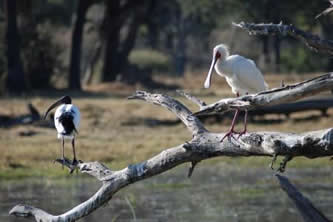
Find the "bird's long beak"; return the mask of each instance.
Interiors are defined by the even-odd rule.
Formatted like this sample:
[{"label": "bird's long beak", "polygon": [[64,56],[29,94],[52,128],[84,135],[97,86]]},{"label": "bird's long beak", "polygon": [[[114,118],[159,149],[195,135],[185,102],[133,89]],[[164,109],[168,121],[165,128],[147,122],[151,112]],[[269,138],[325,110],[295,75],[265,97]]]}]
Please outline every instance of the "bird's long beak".
[{"label": "bird's long beak", "polygon": [[204,84],[204,88],[209,88],[211,83],[211,79],[214,67],[216,63],[218,58],[217,59],[216,55],[214,55],[213,58],[208,74]]},{"label": "bird's long beak", "polygon": [[69,96],[65,96],[61,98],[55,102],[51,105],[50,106],[47,110],[43,118],[45,120],[49,112],[56,107],[62,104],[67,104],[71,103],[71,98]]}]

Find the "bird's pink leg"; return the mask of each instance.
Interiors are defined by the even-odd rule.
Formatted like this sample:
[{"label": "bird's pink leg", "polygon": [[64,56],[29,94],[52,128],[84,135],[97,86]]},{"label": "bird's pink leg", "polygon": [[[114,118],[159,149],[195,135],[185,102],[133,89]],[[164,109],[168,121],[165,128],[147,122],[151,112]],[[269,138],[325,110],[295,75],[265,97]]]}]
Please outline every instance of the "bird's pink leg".
[{"label": "bird's pink leg", "polygon": [[242,135],[247,133],[247,120],[248,112],[249,111],[245,110],[244,123],[244,127],[243,131],[239,132],[239,135],[237,139],[241,137],[239,136],[243,136]]},{"label": "bird's pink leg", "polygon": [[232,121],[231,127],[229,131],[225,134],[221,141],[222,143],[223,141],[227,136],[229,137],[231,136],[235,139],[233,136],[234,133],[238,133],[234,131],[234,127],[236,122],[236,120],[238,116],[239,111],[237,108],[236,111]]},{"label": "bird's pink leg", "polygon": [[[247,120],[248,112],[249,111],[245,110],[244,123],[244,127],[243,131],[239,132],[239,135],[237,139],[239,139],[242,135],[247,133]],[[248,95],[248,92],[245,94]]]}]

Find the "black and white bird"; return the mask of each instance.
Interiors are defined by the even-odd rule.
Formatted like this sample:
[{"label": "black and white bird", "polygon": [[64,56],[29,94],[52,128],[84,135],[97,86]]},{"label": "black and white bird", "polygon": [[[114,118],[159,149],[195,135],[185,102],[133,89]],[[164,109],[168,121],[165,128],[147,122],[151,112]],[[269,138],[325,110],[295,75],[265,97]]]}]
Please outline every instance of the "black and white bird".
[{"label": "black and white bird", "polygon": [[80,121],[80,111],[76,106],[72,104],[72,99],[68,96],[64,96],[51,105],[47,110],[44,116],[45,120],[50,111],[56,107],[59,106],[56,110],[54,117],[54,122],[58,135],[58,139],[62,139],[62,157],[63,163],[65,160],[64,151],[64,147],[65,139],[70,139],[72,143],[73,155],[73,159],[72,163],[73,165],[77,163],[75,148],[75,137],[78,132]]},{"label": "black and white bird", "polygon": [[[232,92],[238,96],[243,95],[250,93],[251,94],[256,93],[267,90],[268,86],[264,79],[262,74],[253,61],[242,56],[238,55],[229,55],[229,50],[227,46],[223,44],[219,44],[214,48],[213,53],[213,57],[210,68],[205,81],[204,86],[205,88],[209,88],[211,83],[211,79],[214,67],[217,74],[225,78],[228,84],[232,88]],[[230,137],[235,133],[234,128],[235,124],[239,111],[237,108],[235,113],[230,130],[226,133],[222,140],[223,141],[226,136]],[[241,135],[247,133],[247,110],[245,110],[244,126],[244,130],[237,134]]]}]

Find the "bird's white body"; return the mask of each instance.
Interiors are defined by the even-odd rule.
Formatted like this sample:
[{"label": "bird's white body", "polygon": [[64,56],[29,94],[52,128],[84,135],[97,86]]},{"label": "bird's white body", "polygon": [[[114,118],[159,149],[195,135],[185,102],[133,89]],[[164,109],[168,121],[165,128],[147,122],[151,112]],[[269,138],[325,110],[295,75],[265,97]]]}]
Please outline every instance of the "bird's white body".
[{"label": "bird's white body", "polygon": [[266,90],[268,87],[260,71],[257,67],[255,63],[251,60],[238,55],[233,55],[228,57],[223,61],[219,59],[215,65],[215,70],[220,76],[225,77],[227,82],[232,89],[232,92],[235,94],[240,93],[238,94],[243,95],[247,93],[251,94]]},{"label": "bird's white body", "polygon": [[60,116],[67,112],[71,114],[73,117],[73,123],[75,127],[76,131],[77,130],[79,129],[80,121],[80,114],[79,110],[75,105],[69,104],[61,104],[56,110],[54,117],[54,121],[56,129],[58,133],[58,138],[61,139],[73,139],[74,137],[75,132],[73,131],[72,133],[68,135],[64,135],[65,133],[65,129],[61,122],[59,120]]},{"label": "bird's white body", "polygon": [[[212,73],[214,67],[216,71],[220,76],[225,77],[227,82],[232,89],[232,92],[235,94],[243,95],[248,93],[251,94],[266,90],[268,89],[268,86],[264,79],[262,74],[253,61],[242,56],[237,55],[233,55],[229,56],[229,52],[227,47],[222,44],[215,47],[214,51],[212,64],[207,77],[205,84],[205,88],[210,88],[210,80]],[[220,57],[216,57],[217,54]]]}]

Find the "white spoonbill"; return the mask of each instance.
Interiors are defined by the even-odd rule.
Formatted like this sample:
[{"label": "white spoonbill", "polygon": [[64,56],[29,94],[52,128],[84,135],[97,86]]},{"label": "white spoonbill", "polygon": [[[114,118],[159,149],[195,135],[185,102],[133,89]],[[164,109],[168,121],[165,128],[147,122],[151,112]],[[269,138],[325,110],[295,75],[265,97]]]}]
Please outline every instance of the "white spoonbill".
[{"label": "white spoonbill", "polygon": [[[209,88],[210,86],[213,69],[214,67],[218,75],[225,77],[227,82],[232,89],[232,92],[238,96],[243,95],[250,93],[251,94],[266,90],[269,88],[262,75],[262,74],[253,61],[242,56],[238,55],[229,55],[229,51],[226,45],[220,44],[214,47],[213,53],[213,57],[211,65],[206,79],[204,85],[205,88]],[[239,111],[237,108],[235,113],[230,130],[224,136],[221,141],[222,142],[226,136],[231,137],[235,132],[234,127]],[[246,133],[247,119],[247,110],[245,110],[244,126],[244,130],[240,132],[240,136]]]},{"label": "white spoonbill", "polygon": [[48,113],[55,107],[60,106],[56,110],[54,117],[54,122],[56,129],[58,133],[58,139],[62,139],[62,158],[63,162],[65,161],[64,150],[64,143],[65,139],[70,139],[72,143],[73,155],[73,159],[72,164],[76,164],[77,162],[75,150],[75,136],[78,132],[80,121],[80,114],[79,110],[76,106],[72,104],[72,99],[68,96],[64,96],[50,106],[45,113],[44,118],[45,119]]}]

